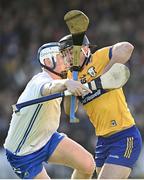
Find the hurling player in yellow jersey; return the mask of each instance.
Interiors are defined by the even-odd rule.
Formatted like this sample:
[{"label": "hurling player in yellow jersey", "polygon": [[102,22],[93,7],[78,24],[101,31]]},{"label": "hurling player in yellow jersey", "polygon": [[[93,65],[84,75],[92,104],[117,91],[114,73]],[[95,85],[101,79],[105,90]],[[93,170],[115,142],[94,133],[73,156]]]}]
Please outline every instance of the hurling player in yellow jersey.
[{"label": "hurling player in yellow jersey", "polygon": [[[135,125],[135,122],[128,108],[122,88],[117,89],[108,91],[101,88],[97,89],[92,88],[93,92],[79,98],[80,101],[83,105],[85,110],[88,115],[90,120],[95,128],[96,134],[98,137],[98,141],[96,147],[95,154],[96,170],[98,175],[98,179],[103,179],[107,178],[114,179],[128,178],[131,172],[133,166],[139,156],[142,144],[141,136],[138,130]],[[112,45],[114,46],[105,47],[96,51],[92,54],[90,50],[90,44],[86,35],[84,38],[83,45],[81,51],[80,63],[79,72],[79,80],[83,83],[88,82],[92,82],[91,85],[95,84],[95,79],[101,75],[109,70],[114,63],[120,63],[125,64],[130,58],[134,48],[133,45],[128,42],[122,42]],[[67,58],[72,64],[72,51],[73,43],[71,35],[67,35],[60,40],[61,48],[62,53],[64,58]],[[69,73],[67,78],[71,78],[71,73]],[[65,107],[69,107],[67,103]]]}]

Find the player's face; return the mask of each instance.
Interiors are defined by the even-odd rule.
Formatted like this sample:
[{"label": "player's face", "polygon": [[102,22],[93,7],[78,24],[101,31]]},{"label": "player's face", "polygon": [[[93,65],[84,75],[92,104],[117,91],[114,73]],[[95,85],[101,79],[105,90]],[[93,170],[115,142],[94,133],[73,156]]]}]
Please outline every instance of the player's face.
[{"label": "player's face", "polygon": [[66,61],[64,59],[62,55],[61,54],[57,54],[56,59],[57,59],[55,71],[59,73],[61,73],[63,71],[68,71],[70,67],[70,64]]},{"label": "player's face", "polygon": [[70,64],[68,65],[72,66],[73,57],[72,56],[72,48],[68,48],[62,51],[62,55],[64,62]]},{"label": "player's face", "polygon": [[45,65],[51,68],[55,71],[59,73],[61,73],[63,71],[68,71],[70,67],[70,63],[69,65],[68,62],[65,62],[62,55],[60,54],[62,53],[59,53],[55,55],[55,68],[54,69],[51,67],[54,67],[54,64],[52,63],[54,63],[51,59],[47,58],[45,60]]},{"label": "player's face", "polygon": [[[69,67],[73,66],[73,48],[71,47],[72,48],[68,48],[62,51],[62,55],[65,62],[66,62],[71,66]],[[82,46],[80,56],[80,67],[82,65],[85,58],[85,54],[87,54],[89,48],[86,46]]]}]

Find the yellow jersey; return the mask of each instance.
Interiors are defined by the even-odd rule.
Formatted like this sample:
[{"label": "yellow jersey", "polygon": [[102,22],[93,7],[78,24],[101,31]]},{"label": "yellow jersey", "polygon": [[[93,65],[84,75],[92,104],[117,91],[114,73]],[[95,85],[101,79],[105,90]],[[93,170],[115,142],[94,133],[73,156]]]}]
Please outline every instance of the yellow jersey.
[{"label": "yellow jersey", "polygon": [[[128,108],[122,88],[114,90],[108,91],[100,89],[95,91],[91,94],[90,93],[80,98],[81,103],[84,105],[84,108],[90,120],[95,128],[97,137],[98,136],[106,136],[130,127],[135,124],[134,120]],[[98,50],[93,54],[92,55],[92,59],[90,63],[80,72],[79,73],[79,79],[82,83],[89,82],[97,77],[101,75],[104,69],[109,62],[111,57],[110,57],[112,53],[112,48],[110,47],[106,47],[99,50]]]}]

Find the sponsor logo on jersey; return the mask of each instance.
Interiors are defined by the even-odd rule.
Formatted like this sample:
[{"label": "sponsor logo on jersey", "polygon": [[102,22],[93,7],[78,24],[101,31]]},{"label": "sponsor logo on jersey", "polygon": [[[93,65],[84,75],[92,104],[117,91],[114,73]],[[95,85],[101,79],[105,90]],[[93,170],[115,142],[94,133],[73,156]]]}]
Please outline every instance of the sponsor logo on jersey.
[{"label": "sponsor logo on jersey", "polygon": [[92,94],[90,93],[87,94],[79,98],[79,99],[82,104],[86,104],[94,99],[107,92],[108,91],[101,89],[99,89],[92,92]]}]

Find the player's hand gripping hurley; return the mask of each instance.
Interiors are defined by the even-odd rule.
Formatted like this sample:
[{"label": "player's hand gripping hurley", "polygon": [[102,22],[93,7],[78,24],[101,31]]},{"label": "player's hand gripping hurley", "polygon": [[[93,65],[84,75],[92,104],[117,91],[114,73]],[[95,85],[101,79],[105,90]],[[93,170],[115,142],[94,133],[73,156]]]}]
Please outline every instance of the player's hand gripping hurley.
[{"label": "player's hand gripping hurley", "polygon": [[[64,19],[67,25],[69,30],[72,35],[73,43],[73,69],[72,67],[73,73],[73,79],[76,80],[78,79],[78,74],[80,62],[80,54],[83,41],[84,36],[89,24],[89,20],[87,16],[82,12],[78,10],[71,10],[73,11],[69,11],[64,17]],[[79,122],[79,121],[75,116],[75,108],[76,98],[75,96],[71,96],[70,116],[70,122],[74,123],[75,122]]]}]

